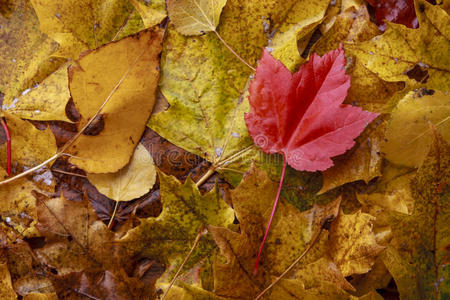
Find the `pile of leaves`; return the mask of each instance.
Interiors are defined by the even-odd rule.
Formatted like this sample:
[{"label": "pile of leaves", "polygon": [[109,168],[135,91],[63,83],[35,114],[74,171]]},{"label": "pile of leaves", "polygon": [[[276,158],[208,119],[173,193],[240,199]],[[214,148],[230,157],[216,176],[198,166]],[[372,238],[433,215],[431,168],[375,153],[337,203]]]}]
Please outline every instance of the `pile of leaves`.
[{"label": "pile of leaves", "polygon": [[[246,1],[232,0],[80,0],[7,0],[0,3],[0,88],[4,129],[0,135],[0,299],[446,299],[450,297],[450,211],[449,198],[450,34],[449,1],[275,0]],[[276,197],[279,202],[272,219],[271,211]],[[257,262],[258,250],[264,237],[265,243]],[[272,227],[265,238],[269,218]]]}]

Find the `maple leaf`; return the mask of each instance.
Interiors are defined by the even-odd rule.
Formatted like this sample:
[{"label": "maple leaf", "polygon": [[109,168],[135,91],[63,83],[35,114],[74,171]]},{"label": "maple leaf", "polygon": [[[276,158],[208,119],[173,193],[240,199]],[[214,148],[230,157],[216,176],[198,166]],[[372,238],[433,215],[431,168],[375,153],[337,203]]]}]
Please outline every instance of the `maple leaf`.
[{"label": "maple leaf", "polygon": [[414,0],[381,0],[383,1],[368,0],[369,4],[375,8],[376,21],[382,30],[386,29],[385,21],[402,24],[410,28],[417,28],[418,26],[417,18],[415,13],[414,4]]},{"label": "maple leaf", "polygon": [[[250,113],[245,114],[245,119],[249,132],[255,142],[265,153],[282,153],[284,162],[278,193],[275,199],[272,214],[274,214],[279,198],[287,164],[297,170],[315,171],[330,168],[334,162],[329,158],[343,153],[354,145],[354,140],[363,130],[378,114],[364,111],[360,108],[342,104],[346,96],[350,83],[350,76],[345,74],[345,60],[343,48],[340,48],[320,57],[314,53],[309,62],[305,64],[294,75],[280,62],[275,59],[265,50],[257,69],[255,79],[251,82],[249,90]],[[271,217],[261,244],[255,268],[256,273],[259,258],[272,221]]]},{"label": "maple leaf", "polygon": [[251,82],[249,99],[251,111],[244,116],[249,131],[254,141],[265,153],[282,153],[288,164],[295,169],[310,171],[324,170],[334,165],[330,157],[338,155],[343,153],[354,145],[354,140],[362,131],[378,114],[364,111],[360,108],[342,104],[350,84],[350,77],[345,74],[345,62],[344,51],[340,48],[320,57],[314,53],[309,62],[301,67],[293,76],[286,67],[276,60],[265,50],[257,69],[255,79]]}]

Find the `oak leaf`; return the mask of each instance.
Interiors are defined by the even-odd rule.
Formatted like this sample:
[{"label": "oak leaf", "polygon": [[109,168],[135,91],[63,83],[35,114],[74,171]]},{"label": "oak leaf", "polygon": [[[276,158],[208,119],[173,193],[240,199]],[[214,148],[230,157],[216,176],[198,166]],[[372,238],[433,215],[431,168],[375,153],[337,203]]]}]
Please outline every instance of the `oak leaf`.
[{"label": "oak leaf", "polygon": [[342,104],[346,96],[350,83],[350,77],[345,74],[345,61],[344,52],[341,48],[320,57],[314,53],[309,62],[303,65],[298,72],[292,75],[286,67],[265,51],[257,69],[255,79],[251,82],[249,90],[250,94],[249,99],[251,110],[245,116],[245,120],[250,133],[256,145],[260,147],[265,153],[282,153],[285,159],[290,166],[298,170],[314,171],[327,169],[333,165],[331,157],[344,153],[354,145],[354,140],[378,114],[368,112],[356,107]]}]

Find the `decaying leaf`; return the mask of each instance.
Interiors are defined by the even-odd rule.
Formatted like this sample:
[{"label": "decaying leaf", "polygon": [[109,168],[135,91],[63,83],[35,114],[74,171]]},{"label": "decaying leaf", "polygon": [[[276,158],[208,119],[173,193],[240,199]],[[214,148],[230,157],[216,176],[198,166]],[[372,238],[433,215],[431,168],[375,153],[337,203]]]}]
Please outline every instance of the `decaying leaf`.
[{"label": "decaying leaf", "polygon": [[[391,82],[403,81],[412,86],[426,83],[426,87],[445,91],[450,89],[450,72],[447,68],[450,64],[450,45],[449,41],[450,35],[448,23],[449,15],[437,5],[433,5],[424,0],[417,0],[415,5],[419,23],[419,29],[411,29],[399,24],[387,23],[387,31],[382,35],[376,37],[369,41],[353,44],[346,44],[346,49],[360,60],[366,68],[375,73],[382,79]],[[415,75],[414,70],[419,73]]]},{"label": "decaying leaf", "polygon": [[[191,178],[187,178],[183,185],[174,177],[159,173],[161,200],[163,207],[162,213],[156,218],[152,217],[139,219],[140,225],[130,230],[119,242],[131,253],[138,254],[145,257],[153,258],[170,265],[181,262],[182,258],[188,253],[191,244],[195,239],[201,228],[209,224],[221,226],[227,226],[233,222],[234,218],[233,210],[223,201],[216,187],[202,196]],[[203,237],[189,261],[189,265],[195,264],[200,259],[208,255],[213,247],[213,241]]]},{"label": "decaying leaf", "polygon": [[70,153],[80,158],[71,157],[70,161],[87,172],[92,173],[98,173],[115,172],[127,164],[145,128],[145,124],[153,108],[159,75],[159,54],[161,50],[162,30],[155,28],[143,31],[135,35],[123,39],[118,42],[105,45],[85,55],[69,68],[70,89],[75,105],[82,116],[77,128],[82,128],[95,114],[106,99],[110,99],[101,112],[104,124],[104,129],[96,135],[81,135],[70,148]]},{"label": "decaying leaf", "polygon": [[6,103],[3,105],[3,109],[21,118],[35,120],[39,120],[43,121],[48,120],[57,120],[71,122],[66,115],[66,105],[70,98],[70,94],[68,86],[68,71],[67,73],[68,64],[63,64],[58,70],[51,74],[38,85],[28,90],[24,91],[20,97],[16,98],[11,102]]},{"label": "decaying leaf", "polygon": [[170,18],[178,32],[184,35],[199,35],[215,30],[219,22],[221,12],[227,1],[228,0],[168,0],[167,5],[168,13]]},{"label": "decaying leaf", "polygon": [[450,94],[436,90],[420,89],[417,91],[408,93],[398,104],[396,108],[392,113],[392,116],[387,128],[385,140],[381,148],[387,159],[396,164],[412,167],[417,167],[421,165],[428,152],[433,138],[433,134],[429,124],[435,125],[437,130],[448,143],[450,140],[450,129],[449,125],[450,107]]},{"label": "decaying leaf", "polygon": [[416,176],[411,182],[412,194],[415,199],[414,211],[412,215],[407,215],[399,213],[393,213],[390,222],[395,240],[387,250],[383,260],[397,284],[401,299],[445,299],[450,297],[450,270],[447,266],[450,256],[448,246],[450,242],[450,235],[449,228],[450,220],[449,191],[450,169],[449,165],[450,149],[442,137],[436,134],[430,150],[423,164],[419,169]]},{"label": "decaying leaf", "polygon": [[[18,117],[5,111],[4,113],[10,132],[12,140],[13,138],[12,149],[12,161],[19,166],[21,171],[21,167],[33,167],[53,156],[57,150],[55,138],[49,128],[48,128],[43,131],[36,129],[30,122],[22,120]],[[0,148],[0,159],[3,166],[6,166],[6,146],[4,143]]]},{"label": "decaying leaf", "polygon": [[118,201],[128,201],[140,197],[149,191],[155,183],[156,179],[156,169],[152,157],[142,144],[139,144],[136,148],[129,164],[115,173],[97,174],[87,174],[89,180],[97,189],[101,193],[111,199]]},{"label": "decaying leaf", "polygon": [[0,50],[2,54],[0,58],[0,90],[5,96],[4,102],[9,104],[25,90],[34,84],[33,79],[40,72],[46,73],[52,69],[52,65],[47,58],[56,50],[58,45],[38,29],[39,24],[35,14],[29,2],[24,0],[12,1],[12,13],[7,17],[0,14]]}]

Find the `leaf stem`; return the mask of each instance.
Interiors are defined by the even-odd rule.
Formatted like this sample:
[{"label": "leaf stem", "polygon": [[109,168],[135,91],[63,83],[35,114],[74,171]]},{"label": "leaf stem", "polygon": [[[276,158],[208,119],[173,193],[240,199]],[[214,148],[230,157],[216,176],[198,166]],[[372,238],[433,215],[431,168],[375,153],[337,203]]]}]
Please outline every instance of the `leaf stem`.
[{"label": "leaf stem", "polygon": [[185,258],[182,263],[179,267],[176,273],[170,283],[168,287],[162,297],[161,300],[164,300],[173,285],[178,277],[184,266],[190,257],[197,246],[201,237],[203,233],[203,229],[205,228],[201,227],[199,231],[189,252]]},{"label": "leaf stem", "polygon": [[211,166],[208,170],[200,179],[196,184],[197,187],[199,187],[211,177],[215,171],[215,167],[213,166]]},{"label": "leaf stem", "polygon": [[220,35],[216,30],[213,30],[213,31],[217,36],[221,42],[225,45],[230,52],[234,55],[242,62],[254,72],[256,71],[256,69],[248,63],[238,54],[233,50],[231,46],[227,43],[226,42]]},{"label": "leaf stem", "polygon": [[7,173],[9,177],[11,174],[11,138],[10,134],[9,129],[4,118],[1,118],[1,125],[2,125],[5,132],[7,145]]},{"label": "leaf stem", "polygon": [[116,201],[116,203],[112,214],[108,224],[108,229],[112,229],[113,225],[113,223],[117,210],[119,202],[120,201]]},{"label": "leaf stem", "polygon": [[253,273],[256,275],[258,271],[259,263],[262,251],[266,241],[269,231],[276,209],[280,196],[283,183],[285,175],[285,173],[287,165],[287,161],[284,155],[283,156],[283,167],[279,185],[276,197],[273,206],[269,221],[262,241],[259,249],[255,264]]}]

